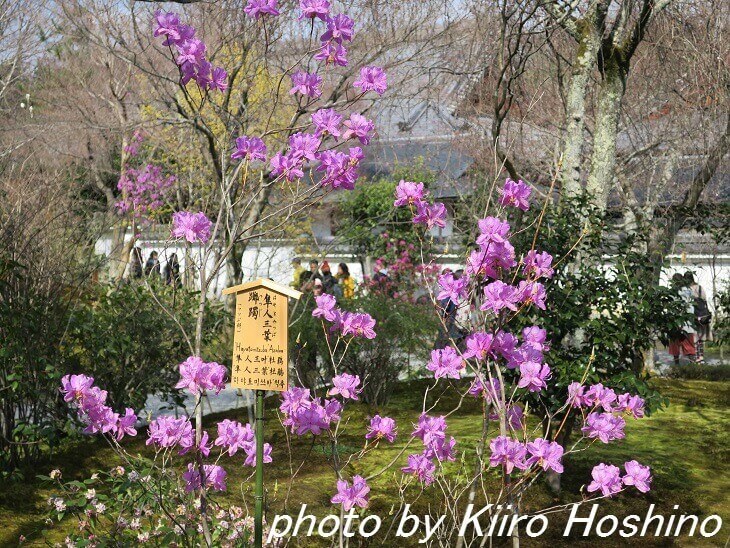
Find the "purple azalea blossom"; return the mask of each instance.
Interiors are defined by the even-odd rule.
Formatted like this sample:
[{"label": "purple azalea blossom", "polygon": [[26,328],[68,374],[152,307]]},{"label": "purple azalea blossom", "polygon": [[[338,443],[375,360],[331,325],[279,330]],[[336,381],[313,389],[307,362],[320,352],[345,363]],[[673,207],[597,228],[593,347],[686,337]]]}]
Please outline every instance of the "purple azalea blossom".
[{"label": "purple azalea blossom", "polygon": [[323,43],[326,42],[333,41],[340,44],[344,41],[351,41],[354,34],[354,21],[346,15],[342,14],[340,14],[333,16],[327,16],[325,20],[327,26],[327,30],[320,38]]},{"label": "purple azalea blossom", "polygon": [[172,237],[177,238],[183,238],[191,243],[199,242],[205,243],[210,239],[212,223],[203,212],[194,213],[183,211],[173,213],[173,220]]},{"label": "purple azalea blossom", "polygon": [[618,467],[601,463],[593,468],[592,473],[593,480],[587,487],[587,491],[594,492],[600,490],[603,496],[610,497],[621,491],[622,485],[622,481],[620,477],[620,471]]},{"label": "purple azalea blossom", "polygon": [[589,388],[585,395],[586,400],[592,405],[596,407],[602,407],[604,411],[609,412],[613,411],[614,402],[618,399],[614,391],[608,387],[604,387],[601,383],[597,383]]},{"label": "purple azalea blossom", "polygon": [[300,158],[290,157],[279,152],[270,159],[271,174],[276,177],[283,176],[287,181],[292,182],[296,180],[301,179],[304,175]]},{"label": "purple azalea blossom", "polygon": [[314,57],[315,60],[322,61],[327,65],[348,66],[347,53],[347,49],[340,43],[333,41],[327,41],[322,44],[318,53]]},{"label": "purple azalea blossom", "polygon": [[568,402],[570,402],[571,406],[577,408],[590,406],[590,399],[585,397],[584,393],[585,387],[578,382],[572,382],[568,387]]},{"label": "purple azalea blossom", "polygon": [[523,470],[527,468],[525,460],[526,454],[526,448],[524,444],[518,441],[505,436],[500,436],[491,440],[490,445],[491,454],[490,459],[490,466],[496,466],[503,465],[506,473],[511,473],[516,468]]},{"label": "purple azalea blossom", "polygon": [[465,359],[475,358],[480,361],[484,360],[492,351],[494,336],[491,334],[483,332],[476,332],[466,337],[466,351],[462,354]]},{"label": "purple azalea blossom", "polygon": [[316,98],[320,97],[322,93],[321,88],[322,78],[316,74],[311,74],[301,70],[299,70],[291,75],[292,87],[289,92],[291,95],[298,93],[309,97]]},{"label": "purple azalea blossom", "polygon": [[316,307],[312,312],[312,317],[320,317],[330,322],[334,321],[336,317],[335,311],[336,307],[336,300],[334,296],[329,294],[323,294],[315,297]]},{"label": "purple azalea blossom", "polygon": [[134,436],[138,433],[135,427],[137,421],[137,417],[132,408],[125,408],[125,415],[119,417],[118,424],[116,430],[116,439],[121,440],[125,435]]},{"label": "purple azalea blossom", "polygon": [[531,442],[527,443],[526,448],[531,456],[527,459],[526,464],[531,465],[536,464],[541,467],[546,471],[550,469],[557,473],[563,473],[563,467],[561,461],[564,451],[563,447],[559,443],[546,440],[542,438],[538,438]]},{"label": "purple azalea blossom", "polygon": [[192,425],[186,417],[176,418],[169,416],[162,416],[150,422],[148,429],[148,438],[146,445],[154,445],[165,448],[173,447],[178,444],[185,449],[194,446],[194,433]]},{"label": "purple azalea blossom", "polygon": [[512,206],[520,209],[526,212],[529,208],[529,197],[531,193],[530,187],[521,180],[515,183],[512,179],[507,179],[503,188],[500,192],[500,197],[499,204],[506,206]]},{"label": "purple azalea blossom", "polygon": [[177,14],[170,12],[165,12],[161,10],[157,10],[155,13],[155,18],[157,23],[157,27],[154,31],[153,35],[156,37],[165,35],[166,39],[163,43],[164,46],[176,45],[182,38],[180,30],[179,18]]},{"label": "purple azalea blossom", "polygon": [[626,393],[618,396],[618,403],[615,408],[615,410],[632,416],[637,419],[644,417],[644,407],[645,403],[644,399],[637,395],[632,396],[630,393]]},{"label": "purple azalea blossom", "polygon": [[507,308],[513,311],[517,311],[517,303],[519,299],[518,290],[514,287],[505,283],[500,280],[496,280],[486,286],[484,289],[485,302],[480,306],[481,310],[491,310],[498,314],[502,309]]},{"label": "purple azalea blossom", "polygon": [[300,19],[311,18],[309,19],[318,18],[325,20],[329,12],[330,6],[329,0],[300,0],[299,4],[301,11]]},{"label": "purple azalea blossom", "polygon": [[409,205],[417,205],[423,201],[427,193],[424,188],[424,184],[420,182],[412,182],[401,180],[398,184],[395,191],[396,199],[394,203],[394,207],[397,207]]},{"label": "purple azalea blossom", "polygon": [[397,434],[395,420],[389,417],[382,417],[379,415],[375,415],[371,420],[369,425],[367,434],[365,436],[366,439],[376,439],[374,440],[385,439],[391,443],[394,441]]},{"label": "purple azalea blossom", "polygon": [[415,206],[417,207],[416,214],[413,218],[413,224],[422,224],[431,229],[437,226],[442,228],[446,226],[446,221],[447,213],[445,205],[441,202],[437,202],[431,205],[425,202],[420,202]]},{"label": "purple azalea blossom", "polygon": [[321,144],[321,139],[313,134],[298,132],[290,136],[289,141],[289,145],[290,149],[289,156],[295,159],[300,160],[307,159],[313,161],[316,159],[318,150]]},{"label": "purple azalea blossom", "polygon": [[236,147],[236,151],[231,155],[231,159],[242,159],[246,158],[251,161],[258,160],[265,161],[267,148],[261,138],[242,136],[235,139]]},{"label": "purple azalea blossom", "polygon": [[442,462],[448,461],[452,462],[456,461],[455,450],[456,441],[454,437],[450,437],[449,442],[444,439],[439,439],[432,445],[426,448],[423,455],[430,459],[436,459]]},{"label": "purple azalea blossom", "polygon": [[617,417],[610,413],[589,413],[582,431],[587,438],[597,438],[604,443],[608,443],[613,440],[625,438],[625,420],[621,417]]},{"label": "purple azalea blossom", "polygon": [[361,381],[358,375],[351,375],[347,373],[343,373],[332,378],[333,388],[329,389],[328,396],[339,395],[346,399],[358,400],[358,394],[362,391],[362,387],[359,387]]},{"label": "purple azalea blossom", "polygon": [[525,304],[533,304],[538,308],[542,310],[546,309],[545,305],[546,293],[543,285],[538,282],[530,282],[522,280],[517,290],[517,294],[519,295],[519,299]]},{"label": "purple azalea blossom", "polygon": [[265,15],[278,16],[280,13],[277,8],[278,0],[248,0],[248,4],[244,7],[244,11],[248,17],[257,19]]},{"label": "purple azalea blossom", "polygon": [[545,252],[538,253],[534,250],[530,250],[525,257],[523,263],[524,263],[523,272],[526,276],[536,279],[541,278],[552,278],[554,274],[554,270],[552,267],[552,262],[553,258],[549,253]]},{"label": "purple azalea blossom", "polygon": [[352,113],[349,119],[344,121],[343,125],[347,128],[342,134],[342,138],[346,140],[352,138],[357,138],[362,144],[367,145],[369,144],[375,127],[373,122],[360,114]]},{"label": "purple azalea blossom", "polygon": [[328,134],[335,138],[335,139],[341,135],[339,127],[343,120],[343,116],[339,114],[333,109],[320,109],[312,114],[311,119],[316,129],[314,134],[318,137]]},{"label": "purple azalea blossom", "polygon": [[[203,473],[205,477],[205,482],[206,488],[211,488],[217,491],[226,491],[226,471],[219,465],[206,465],[203,465]],[[186,482],[185,492],[190,492],[195,491],[201,488],[201,480],[199,468],[193,464],[189,462],[187,471],[183,473],[182,477]]]},{"label": "purple azalea blossom", "polygon": [[204,390],[215,390],[218,394],[221,389],[225,387],[225,381],[226,371],[225,367],[215,362],[205,362],[199,357],[195,356],[191,356],[179,365],[181,378],[174,388],[180,389],[185,388],[194,394]]},{"label": "purple azalea blossom", "polygon": [[344,511],[348,512],[355,507],[366,508],[368,505],[370,488],[364,478],[358,475],[354,475],[352,483],[352,487],[346,480],[337,480],[337,487],[338,493],[332,497],[331,502],[334,504],[342,504]]},{"label": "purple azalea blossom", "polygon": [[537,362],[529,361],[521,363],[520,367],[520,379],[517,387],[524,388],[531,392],[538,392],[546,387],[545,381],[551,377],[550,369],[547,364],[541,364]]},{"label": "purple azalea blossom", "polygon": [[477,244],[483,247],[487,247],[491,244],[496,243],[506,243],[510,229],[510,224],[495,217],[488,217],[478,221],[478,226],[480,233],[476,241]]},{"label": "purple azalea blossom", "polygon": [[[243,465],[253,467],[256,465],[256,446],[255,442],[243,447],[247,455]],[[266,464],[273,462],[271,454],[272,450],[272,446],[268,443],[264,443],[263,448],[263,463]]]},{"label": "purple azalea blossom", "polygon": [[194,38],[177,43],[178,56],[176,60],[177,64],[181,66],[184,71],[186,66],[191,67],[195,67],[200,65],[205,60],[206,46],[201,40]]},{"label": "purple azalea blossom", "polygon": [[408,462],[406,467],[401,468],[402,473],[413,475],[426,485],[430,485],[434,480],[434,475],[436,468],[434,463],[424,454],[411,454],[407,457]]},{"label": "purple azalea blossom", "polygon": [[412,436],[421,439],[426,447],[430,446],[445,438],[445,431],[447,427],[444,416],[436,417],[432,417],[424,413],[419,418],[418,424],[415,427]]},{"label": "purple azalea blossom", "polygon": [[427,364],[426,368],[434,373],[434,379],[445,378],[459,379],[461,371],[464,367],[464,363],[463,359],[456,350],[449,346],[442,349],[433,350],[431,353],[431,359]]},{"label": "purple azalea blossom", "polygon": [[376,335],[374,328],[376,320],[366,313],[345,313],[345,314],[342,320],[342,335],[351,335],[368,339],[374,339]]},{"label": "purple azalea blossom", "polygon": [[62,379],[60,391],[64,394],[64,402],[82,401],[85,395],[93,385],[94,381],[94,378],[81,374],[79,375],[65,375]]},{"label": "purple azalea blossom", "polygon": [[243,425],[236,421],[225,419],[217,424],[218,435],[214,443],[215,446],[226,448],[228,452],[229,456],[233,456],[239,449],[243,450],[252,444],[255,446],[255,439],[253,430],[249,424]]},{"label": "purple azalea blossom", "polygon": [[442,300],[447,299],[451,300],[454,304],[458,304],[460,300],[466,298],[466,289],[469,283],[469,278],[467,274],[457,279],[455,279],[452,273],[449,273],[438,276],[438,283],[441,289],[437,296],[437,300],[441,301]]},{"label": "purple azalea blossom", "polygon": [[652,481],[652,478],[650,468],[642,465],[635,460],[632,460],[624,463],[624,465],[626,472],[622,479],[624,485],[634,485],[640,492],[645,493],[651,489],[650,485]]},{"label": "purple azalea blossom", "polygon": [[381,67],[371,66],[373,67],[362,67],[360,71],[360,78],[353,83],[353,86],[360,89],[364,93],[368,91],[374,91],[380,95],[381,95],[387,90],[387,75]]}]

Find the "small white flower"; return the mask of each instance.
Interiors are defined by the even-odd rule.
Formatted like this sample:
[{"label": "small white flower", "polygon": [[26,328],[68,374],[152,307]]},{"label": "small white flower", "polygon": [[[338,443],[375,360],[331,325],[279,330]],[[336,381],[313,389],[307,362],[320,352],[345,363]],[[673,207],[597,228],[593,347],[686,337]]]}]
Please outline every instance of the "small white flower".
[{"label": "small white flower", "polygon": [[139,518],[135,518],[131,520],[130,525],[129,524],[130,529],[135,530],[139,529],[141,525]]},{"label": "small white flower", "polygon": [[97,513],[102,514],[105,512],[106,508],[105,504],[98,502],[94,505],[94,507]]},{"label": "small white flower", "polygon": [[89,500],[93,499],[96,497],[96,493],[95,489],[88,489],[85,495],[88,501]]},{"label": "small white flower", "polygon": [[53,503],[54,503],[56,510],[59,512],[65,511],[66,507],[66,505],[63,499],[61,498],[56,498]]},{"label": "small white flower", "polygon": [[143,543],[148,541],[149,539],[149,533],[147,532],[142,532],[137,535],[137,536],[138,541]]},{"label": "small white flower", "polygon": [[61,475],[61,471],[59,469],[55,469],[50,472],[50,478],[55,479],[60,478],[62,474]]}]

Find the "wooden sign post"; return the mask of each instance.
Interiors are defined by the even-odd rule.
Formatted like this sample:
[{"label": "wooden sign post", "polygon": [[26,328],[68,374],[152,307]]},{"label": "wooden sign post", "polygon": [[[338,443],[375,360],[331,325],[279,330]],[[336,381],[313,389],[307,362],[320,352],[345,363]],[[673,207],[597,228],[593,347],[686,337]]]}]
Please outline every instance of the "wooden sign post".
[{"label": "wooden sign post", "polygon": [[255,420],[256,452],[255,491],[255,519],[254,546],[262,548],[263,534],[262,522],[263,514],[263,501],[264,395],[266,390],[277,391],[287,391],[288,369],[288,297],[299,299],[301,292],[265,279],[255,281],[225,289],[222,294],[236,294],[233,355],[231,377],[231,387],[255,390],[256,397]]}]

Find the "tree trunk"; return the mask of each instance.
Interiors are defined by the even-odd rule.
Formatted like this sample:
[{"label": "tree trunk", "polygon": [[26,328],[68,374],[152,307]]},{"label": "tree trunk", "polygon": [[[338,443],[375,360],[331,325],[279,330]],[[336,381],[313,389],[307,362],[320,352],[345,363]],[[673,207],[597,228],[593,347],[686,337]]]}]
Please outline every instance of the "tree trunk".
[{"label": "tree trunk", "polygon": [[593,147],[589,177],[587,183],[587,190],[598,208],[605,210],[615,174],[618,125],[622,99],[625,88],[624,73],[617,57],[613,56],[605,60],[603,79],[599,90],[598,109],[595,126]]}]

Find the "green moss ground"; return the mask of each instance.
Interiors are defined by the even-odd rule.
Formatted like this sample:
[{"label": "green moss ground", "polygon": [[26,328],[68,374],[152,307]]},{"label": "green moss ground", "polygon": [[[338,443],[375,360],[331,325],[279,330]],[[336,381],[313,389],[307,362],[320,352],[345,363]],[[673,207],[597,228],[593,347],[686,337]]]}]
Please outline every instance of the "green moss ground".
[{"label": "green moss ground", "polygon": [[[730,401],[730,382],[655,380],[658,389],[670,398],[670,408],[642,420],[628,422],[626,439],[610,445],[595,444],[588,450],[566,458],[562,496],[555,499],[541,483],[532,489],[524,501],[526,511],[580,500],[580,487],[589,481],[591,467],[601,460],[619,465],[632,458],[651,466],[654,474],[653,490],[647,495],[627,493],[601,504],[600,514],[612,513],[616,515],[645,514],[650,503],[656,504],[658,513],[719,514],[726,523],[730,518],[730,418],[727,411]],[[52,493],[48,487],[31,479],[36,474],[46,474],[53,468],[62,469],[65,479],[88,477],[95,469],[108,469],[118,464],[114,453],[101,442],[79,442],[32,470],[26,471],[27,482],[0,484],[0,546],[14,546],[21,533],[33,543],[62,540],[64,527],[56,526],[48,531],[45,539],[40,533],[47,499]],[[324,455],[329,449],[300,440],[294,441],[292,464],[294,468],[302,466],[296,479],[289,486],[290,468],[283,429],[271,425],[267,439],[274,447],[274,462],[266,470],[270,513],[297,513],[301,504],[305,503],[317,514],[331,513],[329,502],[333,489],[333,477]],[[360,448],[367,417],[377,412],[395,417],[404,434],[418,415],[425,383],[418,381],[401,385],[386,409],[376,409],[361,405],[350,406],[345,416],[342,444],[346,454]],[[627,541],[619,537],[608,539],[566,539],[561,536],[566,514],[551,515],[549,531],[538,540],[522,542],[526,546],[580,546],[671,545],[667,539]],[[474,447],[481,431],[480,411],[475,401],[469,399],[449,419],[449,432],[456,437],[461,448]],[[384,527],[392,521],[387,516],[398,502],[395,490],[397,472],[389,471],[372,482],[370,511],[383,517]],[[234,465],[227,465],[229,489],[220,502],[241,505],[251,502],[251,468],[243,468],[237,455]],[[347,472],[370,475],[395,457],[404,445],[397,443],[370,454]],[[410,486],[407,499],[414,502],[414,511],[424,511],[436,496],[434,488],[421,493],[418,487]],[[429,405],[439,398],[435,412],[452,409],[456,401],[456,391],[447,390],[429,395]],[[724,545],[730,533],[727,523],[714,539],[702,542],[696,538],[677,542],[682,545]],[[223,417],[247,421],[245,410],[235,410],[207,420],[208,424]],[[143,443],[136,441],[128,446],[131,452],[146,451]],[[461,463],[453,463],[447,471],[458,474]]]}]

